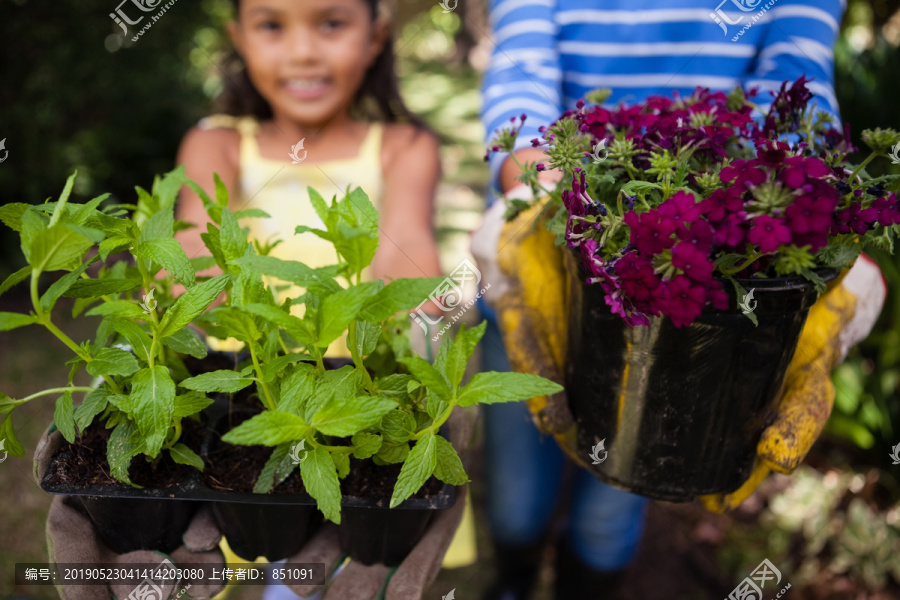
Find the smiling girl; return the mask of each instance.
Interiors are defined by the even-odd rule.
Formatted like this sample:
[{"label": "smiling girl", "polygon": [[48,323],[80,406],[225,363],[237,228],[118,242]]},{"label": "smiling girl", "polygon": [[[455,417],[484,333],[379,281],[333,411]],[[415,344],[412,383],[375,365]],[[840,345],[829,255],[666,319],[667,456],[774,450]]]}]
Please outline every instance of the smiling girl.
[{"label": "smiling girl", "polygon": [[[206,118],[183,138],[177,161],[186,165],[187,174],[209,192],[214,190],[213,173],[217,173],[229,191],[231,209],[260,208],[272,217],[248,220],[251,238],[263,244],[272,237],[284,240],[271,251],[272,256],[302,261],[313,268],[335,263],[332,245],[310,234],[294,235],[295,226],[323,227],[311,205],[307,185],[316,189],[327,199],[360,185],[380,212],[380,245],[368,276],[378,278],[437,276],[440,271],[432,224],[434,194],[440,172],[437,139],[408,111],[399,93],[389,23],[374,0],[235,0],[236,19],[227,25],[238,56],[238,69],[226,72],[221,114]],[[200,226],[179,232],[178,238],[190,257],[199,254],[204,247],[198,233],[205,231],[208,218],[199,196],[184,189],[178,217]]]}]

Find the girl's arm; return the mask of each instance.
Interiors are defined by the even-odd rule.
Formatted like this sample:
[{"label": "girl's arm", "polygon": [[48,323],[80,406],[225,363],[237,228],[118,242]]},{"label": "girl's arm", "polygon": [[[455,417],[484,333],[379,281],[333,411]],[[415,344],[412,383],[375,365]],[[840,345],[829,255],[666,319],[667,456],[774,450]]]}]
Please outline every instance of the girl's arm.
[{"label": "girl's arm", "polygon": [[433,227],[434,201],[440,173],[439,143],[431,133],[418,130],[411,125],[385,125],[382,155],[382,165],[384,176],[384,188],[381,207],[380,244],[372,265],[373,278],[430,277],[441,276],[441,270]]},{"label": "girl's arm", "polygon": [[[177,157],[177,165],[185,164],[187,176],[198,183],[211,198],[215,198],[214,173],[218,174],[229,191],[233,194],[237,189],[239,157],[239,135],[236,130],[222,128],[212,129],[202,129],[195,127],[187,133],[182,142]],[[206,224],[211,221],[208,216],[202,200],[193,190],[185,186],[181,189],[175,217],[195,225],[195,227],[177,232],[175,238],[182,246],[189,258],[211,255],[203,244],[200,234],[206,231]],[[217,266],[197,274],[202,275],[214,275],[222,273]]]}]

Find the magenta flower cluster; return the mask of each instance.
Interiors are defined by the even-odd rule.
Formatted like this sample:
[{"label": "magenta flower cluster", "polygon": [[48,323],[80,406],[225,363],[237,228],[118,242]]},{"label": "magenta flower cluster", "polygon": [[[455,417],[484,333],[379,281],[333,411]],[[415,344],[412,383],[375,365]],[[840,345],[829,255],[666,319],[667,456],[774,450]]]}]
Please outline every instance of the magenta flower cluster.
[{"label": "magenta flower cluster", "polygon": [[[589,108],[579,101],[578,110],[566,112],[561,119],[574,119],[579,134],[610,147],[610,160],[598,165],[588,159],[572,169],[571,181],[560,195],[568,214],[565,237],[570,249],[579,251],[590,282],[602,284],[608,305],[630,325],[649,324],[649,316],[667,316],[678,327],[690,325],[705,309],[727,310],[728,298],[723,287],[723,277],[780,276],[778,256],[799,252],[811,259],[839,236],[864,235],[876,228],[900,224],[900,211],[896,193],[887,193],[882,185],[864,187],[847,166],[846,155],[852,150],[844,134],[826,125],[803,132],[803,122],[811,97],[803,77],[792,85],[785,84],[775,98],[767,118],[754,121],[750,103],[726,94],[700,90],[688,98],[651,97],[641,104],[612,110],[599,106]],[[688,167],[676,186],[676,166],[660,167],[659,156],[667,151],[674,158],[682,148],[690,148]],[[657,184],[651,193],[645,188],[623,199],[614,192],[635,178]],[[532,145],[554,147],[561,130],[557,123]],[[604,172],[616,178],[612,191],[595,183]],[[732,255],[728,270],[718,268],[716,260]]]}]

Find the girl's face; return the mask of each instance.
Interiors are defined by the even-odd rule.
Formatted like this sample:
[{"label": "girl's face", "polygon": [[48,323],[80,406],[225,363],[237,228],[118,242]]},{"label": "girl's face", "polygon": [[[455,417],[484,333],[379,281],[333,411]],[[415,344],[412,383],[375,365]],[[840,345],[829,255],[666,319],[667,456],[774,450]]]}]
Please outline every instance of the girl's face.
[{"label": "girl's face", "polygon": [[323,125],[336,117],[347,113],[369,67],[377,57],[388,34],[388,24],[382,19],[373,21],[367,0],[240,0],[239,22],[229,24],[229,32],[236,47],[244,59],[251,80],[259,92],[269,103],[276,117],[287,118],[302,126]]}]

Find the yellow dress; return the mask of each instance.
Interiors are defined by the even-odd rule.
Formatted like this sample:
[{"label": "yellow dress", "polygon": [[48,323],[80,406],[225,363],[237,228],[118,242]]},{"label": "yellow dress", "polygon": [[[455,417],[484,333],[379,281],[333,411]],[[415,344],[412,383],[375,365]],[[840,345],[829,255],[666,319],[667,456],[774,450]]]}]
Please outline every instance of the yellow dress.
[{"label": "yellow dress", "polygon": [[[329,204],[333,196],[342,197],[348,188],[362,187],[375,207],[379,210],[383,184],[381,153],[383,127],[381,123],[371,123],[357,155],[351,158],[306,163],[306,150],[298,149],[294,156],[302,162],[291,164],[290,148],[285,148],[285,161],[263,157],[260,153],[257,138],[259,123],[255,118],[214,115],[200,121],[200,128],[235,128],[240,134],[238,189],[232,190],[229,204],[232,211],[253,208],[264,210],[271,218],[254,218],[241,220],[242,226],[249,227],[250,239],[263,244],[278,239],[283,240],[269,254],[284,260],[297,260],[313,268],[336,264],[337,256],[332,245],[311,233],[294,234],[298,224],[325,230],[325,226],[312,206],[306,186],[312,186]],[[235,340],[220,340],[209,338],[210,346],[218,350],[234,350],[242,345]],[[335,341],[328,349],[328,356],[349,356],[344,337]],[[302,290],[294,286],[282,292],[278,301],[301,294]],[[302,306],[298,305],[293,308],[298,316],[302,315]]]}]

